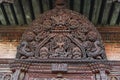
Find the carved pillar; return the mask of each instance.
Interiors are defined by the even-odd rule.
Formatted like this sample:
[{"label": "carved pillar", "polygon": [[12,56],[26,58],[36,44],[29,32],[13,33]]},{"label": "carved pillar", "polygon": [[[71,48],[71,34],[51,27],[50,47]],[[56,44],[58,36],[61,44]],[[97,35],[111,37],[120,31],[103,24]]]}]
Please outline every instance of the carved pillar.
[{"label": "carved pillar", "polygon": [[21,72],[22,71],[18,69],[18,71],[16,68],[16,70],[12,76],[12,79],[14,80],[18,80]]},{"label": "carved pillar", "polygon": [[108,76],[106,72],[104,71],[106,70],[101,70],[100,73],[101,80],[108,80]]},{"label": "carved pillar", "polygon": [[23,61],[17,62],[18,61],[14,62],[15,63],[11,65],[11,67],[13,71],[12,80],[24,80],[25,77],[30,65],[30,63],[22,62]]},{"label": "carved pillar", "polygon": [[100,75],[101,74],[97,73],[95,75],[95,80],[101,80]]},{"label": "carved pillar", "polygon": [[110,66],[109,64],[105,64],[101,62],[94,62],[96,63],[91,63],[90,66],[93,72],[94,76],[95,75],[94,79],[95,77],[95,80],[108,80],[108,77]]},{"label": "carved pillar", "polygon": [[108,80],[108,74],[104,71],[106,70],[102,70],[100,71],[98,72],[100,73],[95,73],[95,80]]}]

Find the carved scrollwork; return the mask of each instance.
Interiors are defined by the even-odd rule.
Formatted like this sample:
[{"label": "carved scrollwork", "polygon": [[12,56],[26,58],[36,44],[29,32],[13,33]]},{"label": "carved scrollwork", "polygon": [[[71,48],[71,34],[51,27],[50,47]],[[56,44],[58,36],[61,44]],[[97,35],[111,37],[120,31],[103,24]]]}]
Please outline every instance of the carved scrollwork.
[{"label": "carved scrollwork", "polygon": [[12,74],[5,74],[4,76],[3,74],[2,80],[12,80]]}]

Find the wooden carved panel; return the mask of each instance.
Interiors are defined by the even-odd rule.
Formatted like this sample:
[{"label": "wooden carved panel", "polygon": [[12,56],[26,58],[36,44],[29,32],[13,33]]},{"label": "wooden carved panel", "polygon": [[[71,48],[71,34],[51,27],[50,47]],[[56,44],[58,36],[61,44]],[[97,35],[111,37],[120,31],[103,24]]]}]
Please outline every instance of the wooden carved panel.
[{"label": "wooden carved panel", "polygon": [[[108,73],[109,71],[109,65],[101,62],[92,63],[93,60],[97,61],[97,60],[101,61],[104,60],[104,62],[107,58],[106,57],[104,46],[102,43],[101,37],[99,33],[96,29],[95,27],[87,18],[80,14],[76,12],[69,10],[65,8],[66,4],[65,5],[65,0],[56,0],[55,8],[49,11],[44,13],[37,19],[31,24],[29,29],[25,31],[23,35],[22,34],[22,39],[19,46],[17,48],[17,53],[16,58],[17,58],[12,66],[14,73],[14,79],[17,80],[45,80],[93,80],[93,76],[92,73],[96,73],[100,74],[102,69],[104,73],[105,75],[107,71]],[[81,62],[77,70],[74,65],[74,67],[72,67],[68,66],[69,63],[73,62]],[[42,63],[48,62],[53,64],[51,64],[51,68],[50,70],[50,66],[39,66],[42,60]],[[100,78],[105,78],[103,74]],[[17,73],[17,79],[15,76]],[[63,61],[65,62],[63,64],[62,60]],[[85,63],[88,63],[88,64],[85,65]],[[87,70],[85,72],[84,68],[85,69]],[[82,62],[84,63],[82,66]],[[68,69],[71,68],[71,70]],[[68,61],[71,60],[70,62]],[[89,62],[84,62],[87,61]]]},{"label": "wooden carved panel", "polygon": [[56,3],[56,8],[47,12],[46,12],[39,17],[34,21],[29,29],[25,31],[25,32],[22,37],[22,40],[17,50],[17,56],[15,56],[19,59],[35,59],[33,58],[42,59],[66,59],[85,60],[89,60],[98,59],[96,60],[106,59],[106,57],[104,47],[102,43],[100,35],[92,23],[91,24],[87,18],[82,15],[78,13],[64,8],[65,5],[64,2],[60,1],[58,1],[57,5]]}]

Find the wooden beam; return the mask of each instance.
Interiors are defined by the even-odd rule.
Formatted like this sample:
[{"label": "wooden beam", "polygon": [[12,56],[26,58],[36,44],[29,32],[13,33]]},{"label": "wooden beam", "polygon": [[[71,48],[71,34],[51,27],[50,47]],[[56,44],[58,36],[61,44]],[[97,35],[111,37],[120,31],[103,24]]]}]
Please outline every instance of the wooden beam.
[{"label": "wooden beam", "polygon": [[39,17],[38,16],[41,12],[39,1],[40,0],[32,0],[32,5],[35,18]]},{"label": "wooden beam", "polygon": [[119,24],[120,26],[120,22],[119,20]]},{"label": "wooden beam", "polygon": [[7,25],[7,24],[4,13],[3,12],[1,8],[1,3],[0,5],[0,20],[2,24],[3,25]]},{"label": "wooden beam", "polygon": [[30,9],[31,11],[29,4],[29,0],[21,0],[23,8],[24,11],[27,24],[30,24],[32,21],[32,17],[31,13]]},{"label": "wooden beam", "polygon": [[74,2],[73,9],[78,12],[80,12],[81,6],[80,8],[81,0],[74,0]]},{"label": "wooden beam", "polygon": [[16,3],[12,4],[15,11],[15,12],[19,26],[20,25],[24,24],[24,19],[22,13],[22,8],[20,6],[19,0],[15,0],[15,2]]},{"label": "wooden beam", "polygon": [[104,10],[103,13],[101,24],[105,24],[103,25],[107,24],[107,22],[109,15],[110,10],[112,3],[108,2],[111,0],[107,0],[106,4],[105,5],[105,9],[102,10]]},{"label": "wooden beam", "polygon": [[14,0],[0,0],[0,3],[6,2],[7,3],[14,3]]},{"label": "wooden beam", "polygon": [[49,6],[49,0],[42,0],[43,8],[43,12],[44,12],[50,9]]},{"label": "wooden beam", "polygon": [[3,4],[4,6],[4,8],[6,12],[8,19],[11,25],[16,25],[16,23],[14,17],[14,16],[11,9],[10,4]]},{"label": "wooden beam", "polygon": [[89,14],[91,2],[91,0],[84,0],[84,5],[83,14],[88,18],[89,18]]},{"label": "wooden beam", "polygon": [[102,0],[95,0],[95,2],[93,10],[92,18],[92,22],[95,24],[97,24],[99,16],[101,6],[102,2]]},{"label": "wooden beam", "polygon": [[110,21],[110,25],[115,25],[119,15],[120,11],[120,3],[115,3],[115,5],[113,13]]}]

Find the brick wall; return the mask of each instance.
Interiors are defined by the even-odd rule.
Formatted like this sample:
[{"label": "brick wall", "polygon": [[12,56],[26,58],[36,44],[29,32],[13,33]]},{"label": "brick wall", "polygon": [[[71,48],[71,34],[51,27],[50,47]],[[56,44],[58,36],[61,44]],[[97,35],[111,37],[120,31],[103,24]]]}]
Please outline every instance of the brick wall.
[{"label": "brick wall", "polygon": [[18,43],[19,42],[0,42],[0,58],[15,58],[16,50],[17,47],[16,47]]},{"label": "brick wall", "polygon": [[120,43],[105,43],[105,46],[107,57],[109,60],[120,60]]}]

